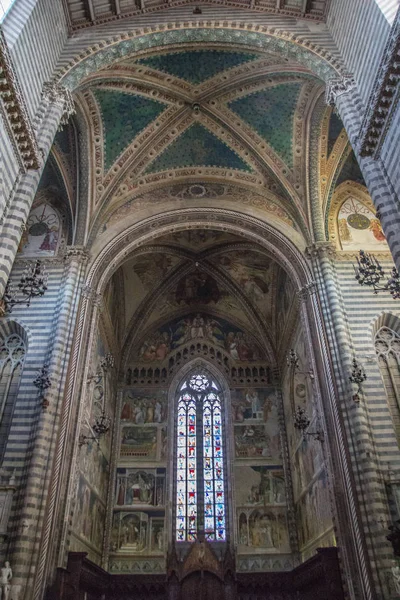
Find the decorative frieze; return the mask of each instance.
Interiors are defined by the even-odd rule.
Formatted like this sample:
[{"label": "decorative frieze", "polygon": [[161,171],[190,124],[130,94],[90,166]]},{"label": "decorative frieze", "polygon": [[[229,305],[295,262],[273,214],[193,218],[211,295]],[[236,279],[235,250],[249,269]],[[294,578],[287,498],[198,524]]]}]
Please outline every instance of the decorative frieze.
[{"label": "decorative frieze", "polygon": [[370,96],[359,136],[359,151],[361,156],[373,156],[383,141],[390,122],[390,116],[396,100],[396,94],[400,77],[400,12],[398,11],[388,39],[378,71],[378,75]]},{"label": "decorative frieze", "polygon": [[38,147],[36,138],[16,75],[3,33],[0,28],[0,97],[3,104],[12,135],[12,142],[17,154],[21,157],[22,164],[26,170],[31,169],[38,169],[42,161],[42,157]]}]

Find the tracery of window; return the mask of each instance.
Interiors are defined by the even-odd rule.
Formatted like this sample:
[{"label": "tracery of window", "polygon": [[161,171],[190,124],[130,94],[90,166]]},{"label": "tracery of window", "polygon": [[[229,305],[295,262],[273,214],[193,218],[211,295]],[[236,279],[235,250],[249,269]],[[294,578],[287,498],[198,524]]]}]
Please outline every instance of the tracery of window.
[{"label": "tracery of window", "polygon": [[16,334],[12,334],[0,343],[0,458],[2,458],[4,453],[18,391],[26,349],[24,342],[20,336]]},{"label": "tracery of window", "polygon": [[226,541],[226,514],[224,472],[224,452],[222,414],[222,407],[219,386],[207,375],[197,372],[188,377],[180,387],[177,406],[176,453],[176,542],[192,542],[203,535],[206,541]]},{"label": "tracery of window", "polygon": [[377,333],[375,337],[375,347],[383,380],[385,387],[388,403],[394,426],[398,444],[400,448],[400,336],[394,331],[386,327],[382,327]]}]

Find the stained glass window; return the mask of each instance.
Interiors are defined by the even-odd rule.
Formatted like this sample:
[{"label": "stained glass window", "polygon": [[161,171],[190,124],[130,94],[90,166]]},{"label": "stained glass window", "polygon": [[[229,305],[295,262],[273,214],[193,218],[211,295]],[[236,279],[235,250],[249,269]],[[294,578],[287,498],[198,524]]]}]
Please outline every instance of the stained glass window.
[{"label": "stained glass window", "polygon": [[226,522],[222,409],[219,388],[206,374],[194,373],[180,387],[177,410],[176,471],[176,541],[191,542],[196,540],[200,532],[204,533],[204,538],[209,541],[226,541]]}]

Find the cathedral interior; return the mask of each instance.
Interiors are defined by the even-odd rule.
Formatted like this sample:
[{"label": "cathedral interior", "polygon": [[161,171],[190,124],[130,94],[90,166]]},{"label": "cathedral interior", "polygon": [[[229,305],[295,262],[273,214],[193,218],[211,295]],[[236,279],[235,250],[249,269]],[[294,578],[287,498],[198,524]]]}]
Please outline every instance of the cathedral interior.
[{"label": "cathedral interior", "polygon": [[0,562],[0,600],[340,600],[382,600],[400,597],[400,274],[400,91],[400,0],[0,0]]}]

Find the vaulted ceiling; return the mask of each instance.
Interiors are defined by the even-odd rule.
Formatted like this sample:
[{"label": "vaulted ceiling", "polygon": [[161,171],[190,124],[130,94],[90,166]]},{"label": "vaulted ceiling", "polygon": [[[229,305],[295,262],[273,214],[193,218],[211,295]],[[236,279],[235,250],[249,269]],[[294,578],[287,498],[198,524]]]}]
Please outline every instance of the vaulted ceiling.
[{"label": "vaulted ceiling", "polygon": [[203,9],[210,5],[245,9],[260,13],[280,14],[317,21],[324,21],[329,5],[329,0],[207,0],[207,2],[197,2],[193,0],[153,0],[63,0],[73,29],[79,29],[134,16],[149,12],[159,11],[174,6],[193,5],[195,14],[198,14],[199,4]]},{"label": "vaulted ceiling", "polygon": [[204,45],[192,43],[183,48],[147,51],[126,57],[88,77],[76,95],[90,122],[92,145],[91,156],[94,194],[92,198],[91,215],[92,236],[96,235],[115,212],[121,209],[148,186],[193,177],[198,181],[215,179],[240,186],[252,186],[269,206],[267,210],[306,236],[309,226],[307,211],[307,181],[306,177],[308,136],[307,120],[316,100],[323,92],[323,83],[309,71],[297,63],[270,52],[238,49],[217,43]]}]

